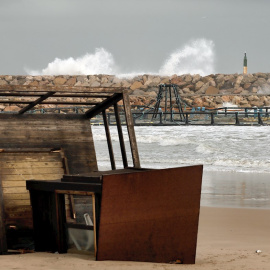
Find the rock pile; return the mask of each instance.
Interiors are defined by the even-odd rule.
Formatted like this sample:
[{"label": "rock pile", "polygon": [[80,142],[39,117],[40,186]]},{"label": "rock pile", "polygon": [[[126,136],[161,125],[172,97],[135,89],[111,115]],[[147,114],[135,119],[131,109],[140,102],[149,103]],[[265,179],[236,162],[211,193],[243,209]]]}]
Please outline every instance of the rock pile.
[{"label": "rock pile", "polygon": [[[143,105],[147,104],[152,100],[156,99],[159,84],[170,83],[178,85],[180,95],[190,106],[221,107],[225,103],[231,103],[241,107],[255,107],[270,106],[270,73],[256,73],[247,75],[239,74],[214,74],[203,77],[199,75],[193,75],[187,74],[179,76],[175,75],[169,76],[147,75],[142,75],[131,78],[121,78],[111,75],[67,76],[69,75],[57,76],[18,76],[4,75],[0,76],[0,86],[11,85],[24,85],[39,86],[43,87],[56,85],[79,86],[102,87],[123,87],[129,89],[132,104],[139,105]],[[0,110],[6,109],[1,107]]]}]

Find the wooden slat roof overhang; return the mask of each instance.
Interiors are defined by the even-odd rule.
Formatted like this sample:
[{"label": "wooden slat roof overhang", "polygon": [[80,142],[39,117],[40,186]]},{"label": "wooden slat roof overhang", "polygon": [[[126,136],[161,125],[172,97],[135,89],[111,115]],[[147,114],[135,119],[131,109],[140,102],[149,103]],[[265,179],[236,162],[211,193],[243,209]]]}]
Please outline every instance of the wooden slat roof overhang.
[{"label": "wooden slat roof overhang", "polygon": [[[9,104],[24,105],[22,109],[16,113],[22,114],[32,109],[38,105],[55,105],[82,106],[86,105],[92,107],[84,114],[89,118],[93,117],[97,114],[120,101],[128,92],[125,88],[117,87],[98,87],[76,86],[50,86],[46,85],[42,86],[18,85],[7,85],[3,86],[0,86],[0,104]],[[99,101],[95,100],[99,98]]]},{"label": "wooden slat roof overhang", "polygon": [[[113,107],[118,131],[120,145],[124,168],[128,167],[124,140],[119,112],[117,103],[121,100],[123,101],[123,106],[130,144],[130,145],[134,168],[140,168],[140,164],[138,151],[134,128],[134,124],[127,89],[119,87],[99,87],[77,86],[68,86],[64,85],[58,86],[52,86],[46,85],[42,86],[20,85],[0,85],[0,104],[10,104],[23,105],[19,111],[11,113],[21,115],[33,109],[38,105],[51,105],[57,108],[58,105],[63,106],[67,105],[72,106],[79,106],[86,105],[90,107],[85,111],[81,115],[87,119],[91,119],[98,114],[102,113],[106,134],[112,170],[116,169],[112,144],[107,117],[106,111],[109,107]],[[2,110],[1,114],[10,113]],[[71,112],[67,112],[64,114],[75,114]]]}]

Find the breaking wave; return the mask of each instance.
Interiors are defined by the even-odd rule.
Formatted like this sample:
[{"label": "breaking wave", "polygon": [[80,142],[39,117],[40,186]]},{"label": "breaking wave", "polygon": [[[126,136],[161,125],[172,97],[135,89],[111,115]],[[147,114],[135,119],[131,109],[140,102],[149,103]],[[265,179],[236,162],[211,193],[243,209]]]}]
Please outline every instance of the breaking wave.
[{"label": "breaking wave", "polygon": [[97,48],[94,53],[88,53],[83,56],[76,58],[70,57],[66,59],[55,58],[55,60],[50,63],[43,70],[34,70],[27,68],[24,70],[31,75],[89,75],[100,74],[115,75],[119,77],[133,77],[139,74],[144,74],[169,75],[178,74],[176,75],[187,74],[199,74],[203,76],[214,73],[214,64],[215,60],[214,47],[214,43],[212,40],[198,39],[188,43],[181,48],[172,53],[164,63],[162,67],[158,70],[149,72],[143,71],[139,72],[129,71],[128,73],[124,73],[117,65],[112,54],[103,48]]}]

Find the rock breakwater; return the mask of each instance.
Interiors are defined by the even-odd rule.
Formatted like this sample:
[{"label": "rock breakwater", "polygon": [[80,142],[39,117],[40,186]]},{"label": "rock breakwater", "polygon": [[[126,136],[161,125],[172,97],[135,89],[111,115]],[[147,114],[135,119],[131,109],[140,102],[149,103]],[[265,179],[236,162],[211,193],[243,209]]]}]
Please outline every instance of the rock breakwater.
[{"label": "rock breakwater", "polygon": [[[131,78],[121,78],[111,75],[67,76],[69,75],[57,76],[22,76],[0,75],[0,86],[11,85],[28,85],[36,87],[43,87],[56,85],[102,87],[123,87],[129,89],[131,102],[134,105],[144,105],[156,99],[159,84],[170,83],[178,85],[179,93],[183,100],[191,106],[197,107],[200,106],[216,108],[229,103],[241,107],[257,107],[270,106],[270,73],[256,73],[247,75],[239,74],[214,74],[203,77],[199,75],[193,75],[187,74],[179,76],[175,75],[170,76],[142,75]],[[0,110],[4,110],[5,106],[1,106]]]}]

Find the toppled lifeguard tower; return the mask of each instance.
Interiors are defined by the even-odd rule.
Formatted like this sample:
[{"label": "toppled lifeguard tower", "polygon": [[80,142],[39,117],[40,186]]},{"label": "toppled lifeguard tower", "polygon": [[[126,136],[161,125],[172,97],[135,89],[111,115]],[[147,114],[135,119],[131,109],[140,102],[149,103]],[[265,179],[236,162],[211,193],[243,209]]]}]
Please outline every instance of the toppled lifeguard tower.
[{"label": "toppled lifeguard tower", "polygon": [[[24,232],[34,231],[35,251],[48,251],[64,253],[73,250],[93,253],[97,260],[130,260],[134,261],[195,263],[196,248],[200,202],[202,166],[195,166],[156,170],[141,168],[127,90],[120,88],[102,88],[55,86],[34,87],[28,86],[0,86],[0,103],[25,105],[17,112],[4,112],[0,113],[0,253],[5,254],[12,243],[12,234],[20,230]],[[111,166],[110,171],[98,171],[97,163],[90,121],[97,114],[103,115]],[[112,142],[106,113],[109,108],[113,108],[117,127],[123,164],[122,168],[116,168]],[[83,113],[77,114],[69,112],[62,114],[34,114],[30,112],[33,108],[45,104],[52,106],[71,106],[86,105],[91,107]],[[122,124],[118,107],[119,101],[123,102],[125,121],[129,137],[129,144],[133,164],[128,164],[127,152],[122,130]]]}]

